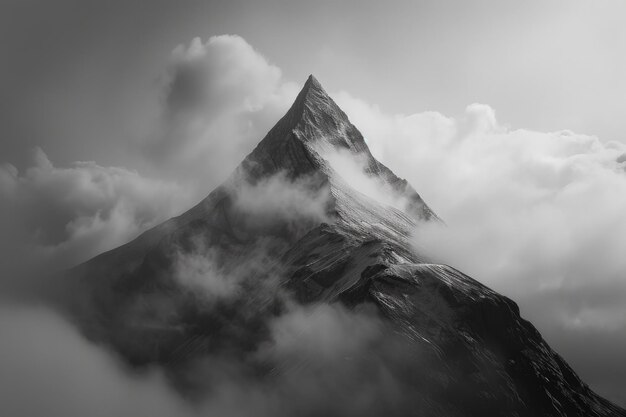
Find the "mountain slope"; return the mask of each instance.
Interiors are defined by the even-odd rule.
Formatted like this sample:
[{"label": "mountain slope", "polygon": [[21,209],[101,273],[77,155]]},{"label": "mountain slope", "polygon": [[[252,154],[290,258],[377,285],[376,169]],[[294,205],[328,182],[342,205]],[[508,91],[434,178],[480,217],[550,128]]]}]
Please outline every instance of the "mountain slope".
[{"label": "mountain slope", "polygon": [[[271,322],[295,304],[338,303],[350,309],[373,306],[388,328],[401,337],[406,370],[389,365],[391,378],[408,390],[395,405],[381,405],[377,412],[389,415],[530,416],[625,416],[625,412],[592,392],[548,345],[532,325],[521,318],[516,304],[449,266],[434,264],[411,248],[410,237],[423,221],[440,221],[416,191],[373,157],[360,133],[311,75],[288,112],[244,160],[227,181],[189,211],[150,230],[133,241],[74,268],[69,275],[74,288],[70,311],[91,338],[113,347],[133,364],[161,363],[179,377],[186,365],[215,352],[239,362],[252,358],[271,337]],[[264,378],[287,365],[275,362],[272,372],[254,369]],[[194,384],[178,379],[182,389],[192,389]]]}]

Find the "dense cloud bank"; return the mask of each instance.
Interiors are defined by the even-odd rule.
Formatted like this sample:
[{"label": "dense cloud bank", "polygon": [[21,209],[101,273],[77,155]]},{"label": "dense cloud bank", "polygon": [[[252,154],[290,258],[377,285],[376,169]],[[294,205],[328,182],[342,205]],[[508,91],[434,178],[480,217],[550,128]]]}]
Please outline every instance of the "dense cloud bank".
[{"label": "dense cloud bank", "polygon": [[[536,324],[548,340],[581,372],[584,379],[615,399],[624,401],[626,367],[614,349],[615,344],[626,349],[626,259],[623,254],[626,243],[626,167],[623,157],[626,147],[622,142],[604,142],[596,137],[565,131],[544,133],[522,129],[513,129],[497,122],[493,108],[480,104],[469,105],[461,117],[452,118],[433,112],[410,115],[390,115],[345,93],[339,93],[336,98],[365,136],[373,153],[399,175],[407,179],[447,224],[422,224],[415,232],[415,248],[443,262],[456,267],[517,301],[524,316]],[[607,365],[593,367],[584,365],[591,356]],[[586,353],[579,348],[586,345]]]},{"label": "dense cloud bank", "polygon": [[[545,133],[507,127],[497,120],[493,108],[473,103],[458,118],[431,112],[395,116],[344,92],[332,95],[364,135],[374,155],[413,185],[445,223],[446,227],[422,225],[415,232],[416,248],[460,269],[519,302],[523,315],[532,320],[546,337],[599,392],[624,403],[626,369],[621,352],[626,351],[626,261],[622,254],[626,244],[626,145],[566,131]],[[123,167],[103,167],[94,162],[77,162],[67,167],[54,166],[41,150],[36,151],[31,166],[22,172],[7,163],[0,167],[1,261],[3,290],[24,263],[67,266],[127,241],[145,229],[191,206],[222,181],[286,110],[295,96],[297,85],[284,80],[278,67],[271,64],[239,36],[220,36],[175,49],[164,77],[163,116],[154,136],[139,143],[137,160],[150,165],[157,174],[147,176]],[[371,312],[349,312],[337,306],[300,307],[294,304],[268,322],[269,342],[255,351],[255,357],[293,367],[293,371],[271,384],[256,384],[235,363],[225,362],[216,375],[222,383],[194,406],[182,400],[159,371],[134,376],[107,352],[85,341],[68,323],[51,311],[2,301],[0,349],[5,378],[2,415],[194,415],[199,411],[222,415],[280,415],[311,409],[349,415],[344,409],[320,410],[319,398],[332,398],[362,390],[350,413],[370,409],[367,394],[372,387],[390,387],[385,369],[394,360],[370,360],[369,375],[358,374],[359,356],[382,350],[369,348],[380,341],[382,330]],[[201,285],[210,296],[232,297],[238,294],[238,280],[231,286],[224,283],[210,256],[180,259],[179,274],[192,287]],[[296,187],[284,192],[286,216],[298,212],[303,190]],[[275,209],[260,191],[242,202],[262,214]],[[341,369],[347,379],[334,379],[324,371],[326,366]],[[380,190],[374,184],[362,183],[362,191],[375,197]],[[275,193],[283,184],[271,181],[261,185]],[[315,203],[307,208],[312,216],[324,216]],[[314,203],[324,201],[324,195],[303,195]],[[42,398],[41,407],[24,397]]]},{"label": "dense cloud bank", "polygon": [[[121,167],[103,167],[94,162],[76,162],[67,167],[54,166],[42,149],[35,149],[32,154],[32,164],[23,172],[19,172],[13,165],[6,163],[0,166],[0,206],[2,234],[0,240],[4,250],[28,257],[28,262],[40,261],[52,268],[67,267],[126,242],[148,228],[185,209],[192,201],[188,192],[174,182],[147,178],[134,171]],[[21,257],[14,259],[3,257],[5,261],[24,261]]]}]

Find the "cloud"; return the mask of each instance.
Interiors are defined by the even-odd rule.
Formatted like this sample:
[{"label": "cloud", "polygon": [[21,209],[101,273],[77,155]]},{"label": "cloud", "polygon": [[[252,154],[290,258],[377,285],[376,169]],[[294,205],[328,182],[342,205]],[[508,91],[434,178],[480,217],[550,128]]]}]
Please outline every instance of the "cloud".
[{"label": "cloud", "polygon": [[[581,355],[576,346],[585,345],[599,362],[603,356],[603,340],[613,339],[611,333],[626,326],[626,307],[623,302],[626,297],[626,258],[622,255],[626,244],[626,183],[622,160],[626,146],[617,142],[604,142],[595,137],[566,131],[544,132],[510,128],[497,122],[494,110],[483,104],[469,105],[462,116],[453,118],[434,112],[405,115],[389,115],[343,92],[335,97],[354,123],[360,128],[375,156],[415,187],[447,225],[423,224],[414,232],[417,250],[456,267],[520,303],[523,314],[539,327],[547,338],[577,369],[584,366],[590,354]],[[589,373],[588,383],[606,388],[605,375]],[[619,367],[621,379],[626,381],[626,367]],[[626,337],[619,337],[619,344],[626,350]],[[626,389],[623,384],[609,393]]]},{"label": "cloud", "polygon": [[[16,252],[21,248],[20,263],[25,255],[37,254],[38,260],[48,260],[53,267],[67,267],[126,242],[148,228],[182,211],[201,199],[224,180],[289,106],[297,92],[297,85],[283,81],[280,69],[270,63],[241,37],[224,35],[210,38],[205,44],[196,37],[188,47],[179,46],[173,52],[161,86],[164,92],[162,121],[151,136],[142,142],[134,158],[150,162],[147,166],[148,176],[126,168],[101,166],[94,162],[75,162],[66,167],[55,167],[41,149],[34,150],[31,164],[21,173],[10,163],[0,165],[0,213],[5,213],[1,227],[4,237],[0,243],[4,249]],[[6,256],[2,263],[16,257]]]},{"label": "cloud", "polygon": [[[522,311],[593,386],[619,400],[626,375],[621,354],[626,348],[626,321],[623,249],[626,245],[625,145],[567,131],[545,133],[507,127],[498,122],[495,111],[485,104],[472,104],[457,118],[433,112],[393,116],[342,91],[333,96],[364,135],[374,155],[413,185],[448,226],[423,225],[415,232],[417,248],[472,275],[522,304]],[[238,36],[218,36],[175,49],[165,76],[162,123],[137,151],[155,171],[150,178],[123,167],[105,167],[92,162],[75,162],[66,167],[55,167],[41,150],[35,152],[32,164],[22,174],[11,164],[0,165],[0,206],[3,285],[12,279],[5,264],[47,261],[55,265],[69,265],[127,241],[145,229],[189,207],[220,183],[285,111],[297,93],[297,85],[283,80],[281,71]],[[348,311],[338,306],[299,306],[275,288],[276,276],[253,297],[244,297],[240,287],[258,270],[268,272],[263,253],[254,249],[249,262],[227,270],[218,265],[216,255],[198,245],[197,250],[180,256],[175,271],[178,280],[204,298],[213,317],[233,325],[227,329],[238,335],[265,325],[269,338],[238,362],[215,353],[199,363],[196,378],[207,381],[208,390],[194,409],[217,415],[291,415],[313,410],[328,414],[378,414],[383,404],[397,404],[402,385],[390,375],[416,360],[397,349],[370,311]],[[2,383],[12,389],[0,403],[4,414],[89,415],[187,415],[189,403],[182,403],[158,372],[148,375],[129,374],[106,352],[84,341],[70,326],[49,310],[2,308],[0,354],[13,380]],[[299,216],[323,222],[327,194],[307,191],[309,179],[291,183],[279,176],[242,188],[235,205],[261,228],[278,213],[294,227],[300,223]],[[360,191],[384,202],[388,194],[363,174],[359,164],[345,164],[340,155],[330,163]],[[290,371],[268,383],[250,376],[259,368],[241,367],[249,364]],[[212,310],[215,299],[246,308],[217,313]],[[41,396],[45,409],[36,409],[32,398]],[[276,314],[269,299],[283,306]],[[389,205],[403,204],[391,198]]]},{"label": "cloud", "polygon": [[143,177],[135,171],[119,167],[104,167],[92,162],[76,162],[67,167],[55,167],[41,149],[34,149],[30,166],[22,173],[10,164],[4,164],[0,169],[0,210],[2,214],[3,247],[13,251],[24,250],[31,262],[45,262],[56,268],[67,267],[126,242],[142,231],[176,214],[191,203],[189,194],[175,183]]},{"label": "cloud", "polygon": [[234,200],[235,207],[244,214],[244,222],[248,223],[248,227],[270,227],[274,224],[286,224],[289,229],[293,231],[301,230],[314,223],[329,222],[328,210],[331,197],[329,185],[324,183],[323,177],[312,176],[302,176],[292,180],[288,178],[286,173],[280,172],[270,177],[263,179],[255,184],[245,182],[234,190],[235,195]]},{"label": "cloud", "polygon": [[281,70],[270,63],[241,37],[232,35],[210,37],[205,44],[197,37],[186,47],[181,45],[174,50],[163,82],[165,91],[162,126],[159,133],[143,144],[149,160],[158,166],[159,170],[201,188],[204,193],[220,184],[243,158],[250,151],[287,109],[297,94],[298,85],[283,81]]},{"label": "cloud", "polygon": [[[408,342],[384,326],[373,306],[364,306],[362,310],[351,311],[337,304],[325,304],[304,306],[288,301],[288,306],[278,315],[267,319],[268,337],[242,359],[234,360],[223,352],[215,352],[191,365],[197,379],[205,383],[205,395],[198,403],[198,408],[207,415],[248,416],[334,415],[349,416],[403,415],[422,400],[414,395],[408,395],[409,381],[402,379],[424,365],[409,355],[409,350],[403,348]],[[259,376],[258,369],[266,369],[269,373]]]},{"label": "cloud", "polygon": [[406,211],[410,204],[409,200],[393,189],[391,185],[382,178],[378,176],[368,174],[368,169],[367,156],[363,154],[355,154],[347,150],[335,148],[326,148],[317,150],[321,157],[329,163],[331,168],[353,189],[382,204],[393,207],[401,211]]},{"label": "cloud", "polygon": [[223,247],[215,248],[205,242],[206,236],[197,236],[191,239],[190,245],[181,245],[174,255],[173,277],[180,284],[194,293],[200,292],[200,302],[213,302],[242,296],[243,287],[260,286],[249,282],[263,276],[264,284],[272,287],[267,291],[276,291],[278,276],[268,276],[282,273],[272,252],[277,246],[282,250],[286,250],[286,243],[300,237],[318,224],[331,221],[329,215],[330,189],[326,183],[316,176],[302,176],[291,180],[283,171],[254,183],[246,181],[233,184],[228,188],[232,201],[228,216],[233,227],[233,233],[239,237],[239,242],[227,246],[229,253],[222,252]]},{"label": "cloud", "polygon": [[242,109],[255,110],[264,106],[279,86],[282,74],[279,68],[271,64],[240,36],[223,35],[210,38],[205,44],[199,38],[194,38],[186,49],[182,44],[173,51],[169,71],[169,79],[166,101],[168,112],[176,114],[188,112],[199,113],[204,117],[208,118],[233,109]]},{"label": "cloud", "polygon": [[338,305],[321,304],[317,305],[294,308],[290,313],[279,317],[271,323],[272,337],[271,343],[263,348],[258,355],[277,358],[281,361],[304,354],[319,367],[323,361],[341,359],[359,353],[363,345],[374,341],[382,332],[382,323],[376,315],[356,314],[345,309]]},{"label": "cloud", "polygon": [[351,416],[402,415],[420,402],[416,395],[408,395],[408,381],[402,380],[401,366],[416,372],[419,361],[412,361],[408,356],[408,350],[402,350],[402,337],[389,330],[377,315],[375,307],[365,305],[361,310],[351,311],[337,304],[321,304],[306,306],[292,305],[286,313],[270,322],[270,340],[259,349],[255,357],[276,366],[276,378],[267,382],[272,395],[265,397],[273,400],[274,415],[332,415]]},{"label": "cloud", "polygon": [[175,259],[173,275],[174,279],[185,288],[196,294],[200,292],[199,297],[204,301],[232,297],[240,290],[240,281],[244,275],[236,273],[227,274],[219,267],[219,254],[204,246],[202,243],[198,243],[191,252],[180,252],[176,254]]},{"label": "cloud", "polygon": [[39,416],[62,417],[96,416],[100,417],[117,416],[192,416],[191,409],[171,388],[162,374],[156,370],[147,371],[141,374],[131,374],[110,354],[103,349],[89,343],[67,322],[52,311],[42,307],[5,304],[0,305],[0,365],[4,371],[0,374],[0,384],[3,388],[0,394],[0,414],[10,416]]}]

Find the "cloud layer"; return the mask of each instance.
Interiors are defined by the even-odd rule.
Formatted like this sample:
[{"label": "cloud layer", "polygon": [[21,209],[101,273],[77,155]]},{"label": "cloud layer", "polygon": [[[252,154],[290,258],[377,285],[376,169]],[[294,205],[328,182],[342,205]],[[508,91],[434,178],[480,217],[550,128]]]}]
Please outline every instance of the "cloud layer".
[{"label": "cloud layer", "polygon": [[[146,178],[134,171],[120,167],[104,167],[92,162],[76,162],[67,167],[55,167],[41,149],[34,149],[30,166],[22,173],[10,164],[0,165],[0,209],[3,234],[1,241],[4,250],[28,257],[29,262],[44,262],[52,268],[67,267],[124,243],[146,229],[183,210],[192,202],[190,193],[174,182]],[[20,262],[22,258],[12,259],[6,255],[3,260]]]}]

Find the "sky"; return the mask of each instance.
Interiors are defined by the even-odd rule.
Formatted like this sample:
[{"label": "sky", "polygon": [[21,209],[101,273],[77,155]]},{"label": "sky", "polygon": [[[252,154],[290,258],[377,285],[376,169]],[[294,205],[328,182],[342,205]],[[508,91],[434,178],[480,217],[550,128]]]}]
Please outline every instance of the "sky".
[{"label": "sky", "polygon": [[220,34],[237,34],[250,42],[272,62],[279,64],[287,79],[301,82],[313,72],[331,92],[340,89],[358,93],[362,98],[396,114],[433,110],[454,116],[461,114],[468,103],[488,103],[511,125],[546,131],[565,129],[599,136],[606,140],[623,140],[626,123],[621,115],[626,99],[624,43],[626,34],[622,21],[626,6],[622,0],[582,1],[557,0],[541,1],[396,1],[389,4],[373,1],[179,1],[69,1],[4,0],[1,21],[2,53],[11,63],[0,68],[1,96],[10,98],[2,112],[3,139],[0,151],[7,160],[24,164],[28,147],[43,146],[60,163],[93,158],[111,165],[125,159],[129,138],[141,133],[147,98],[170,50],[198,36],[203,39]]},{"label": "sky", "polygon": [[[48,268],[64,268],[128,241],[147,228],[189,208],[222,181],[282,115],[309,74],[313,73],[366,137],[374,155],[411,184],[447,224],[447,228],[416,231],[415,246],[460,269],[515,300],[552,346],[600,393],[625,405],[626,369],[626,262],[622,256],[626,243],[626,120],[621,113],[626,106],[625,2],[614,0],[588,1],[400,1],[394,2],[312,1],[60,1],[5,0],[0,7],[0,45],[5,64],[0,67],[0,181],[2,229],[3,275],[0,287],[5,293],[24,284],[16,278],[25,258],[35,257]],[[30,324],[43,312],[20,312],[16,317]]]}]

